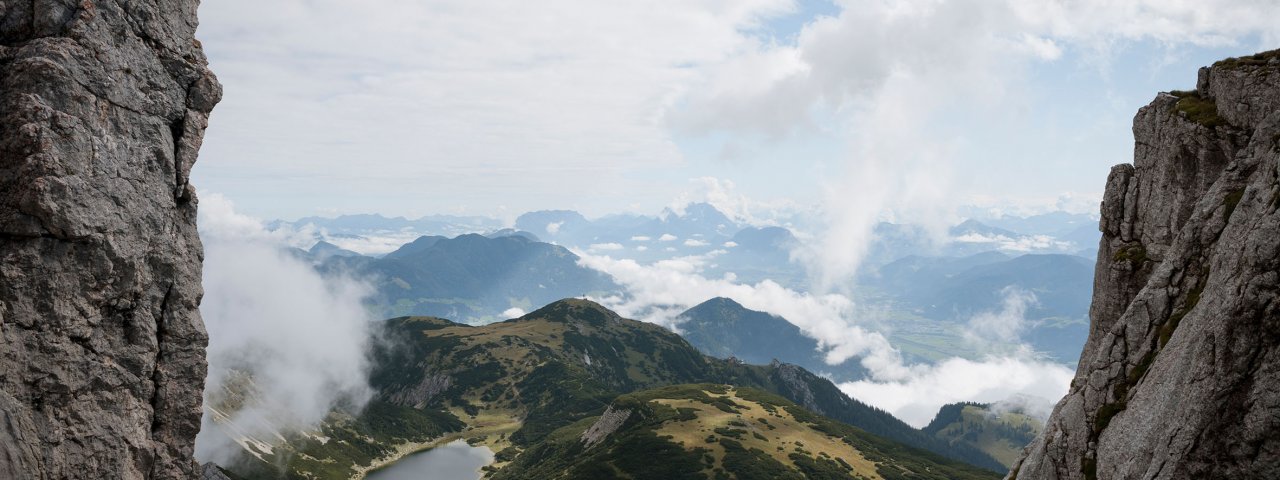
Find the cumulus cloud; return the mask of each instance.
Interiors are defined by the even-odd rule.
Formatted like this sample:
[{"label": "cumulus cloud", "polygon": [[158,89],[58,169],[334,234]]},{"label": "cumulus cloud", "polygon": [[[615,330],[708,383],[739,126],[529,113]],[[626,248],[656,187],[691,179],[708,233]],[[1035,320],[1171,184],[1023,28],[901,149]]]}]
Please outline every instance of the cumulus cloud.
[{"label": "cumulus cloud", "polygon": [[868,380],[843,383],[839,386],[846,394],[887,411],[911,425],[921,429],[935,416],[942,405],[961,401],[996,402],[1006,400],[1015,394],[1035,401],[1026,402],[1041,409],[1048,408],[1066,393],[1074,372],[1063,365],[1022,356],[989,357],[978,361],[960,358],[950,358],[933,365],[916,365],[901,380],[889,381]]},{"label": "cumulus cloud", "polygon": [[651,237],[647,236],[633,236],[629,239],[632,241],[641,242],[647,242],[651,240]]},{"label": "cumulus cloud", "polygon": [[687,239],[683,244],[690,247],[700,247],[707,246],[710,244],[704,240],[692,239]]},{"label": "cumulus cloud", "polygon": [[621,250],[625,247],[618,243],[612,242],[607,243],[600,243],[588,245],[590,250],[601,251]]},{"label": "cumulus cloud", "polygon": [[546,225],[545,229],[548,234],[554,235],[558,234],[559,231],[564,222],[551,222]]},{"label": "cumulus cloud", "polygon": [[516,318],[524,316],[527,312],[520,308],[516,307],[513,307],[503,311],[501,315],[505,318]]},{"label": "cumulus cloud", "polygon": [[361,303],[370,290],[367,285],[347,278],[323,278],[308,264],[285,251],[286,239],[279,233],[267,231],[257,219],[236,213],[232,204],[218,194],[203,194],[198,222],[205,253],[203,285],[205,290],[201,310],[209,335],[208,355],[209,369],[205,393],[205,413],[196,446],[198,459],[227,462],[240,451],[237,444],[269,445],[279,432],[304,430],[316,425],[333,407],[358,408],[372,395],[367,383],[366,347],[372,337],[370,320]]},{"label": "cumulus cloud", "polygon": [[662,242],[668,242],[677,240],[678,238],[677,236],[667,233],[662,235],[661,235],[658,240]]},{"label": "cumulus cloud", "polygon": [[726,248],[733,248],[738,246],[737,242],[731,241],[726,241],[722,246]]}]

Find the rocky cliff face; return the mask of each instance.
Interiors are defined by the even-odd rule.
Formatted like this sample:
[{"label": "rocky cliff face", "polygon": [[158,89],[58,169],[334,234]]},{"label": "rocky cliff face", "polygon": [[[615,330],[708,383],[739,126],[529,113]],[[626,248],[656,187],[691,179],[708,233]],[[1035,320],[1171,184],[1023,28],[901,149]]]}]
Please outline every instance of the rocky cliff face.
[{"label": "rocky cliff face", "polygon": [[188,178],[211,110],[222,94],[195,37],[197,0],[0,0],[0,478],[66,479],[194,478],[199,474],[191,454],[200,422],[206,336],[198,311],[202,249],[195,229],[196,199]]},{"label": "rocky cliff face", "polygon": [[1042,436],[1030,445],[1009,476],[1020,479],[1109,479],[1280,478],[1280,213],[1280,50],[1243,58],[1226,60],[1201,70],[1196,91],[1163,93],[1136,114],[1133,130],[1136,142],[1134,164],[1114,167],[1107,181],[1101,220],[1102,238],[1096,270],[1091,332],[1069,393],[1057,406]]}]

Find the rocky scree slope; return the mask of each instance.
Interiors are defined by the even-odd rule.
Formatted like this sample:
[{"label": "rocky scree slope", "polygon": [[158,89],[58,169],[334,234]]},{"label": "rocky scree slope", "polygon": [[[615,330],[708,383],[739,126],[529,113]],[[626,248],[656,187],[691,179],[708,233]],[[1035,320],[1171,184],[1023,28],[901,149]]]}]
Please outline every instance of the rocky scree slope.
[{"label": "rocky scree slope", "polygon": [[202,250],[196,229],[196,198],[188,180],[210,113],[222,93],[195,38],[197,0],[37,1],[0,2],[0,478],[28,479],[101,478],[195,478],[198,472],[191,453],[201,417],[201,394],[206,371],[206,333],[198,311]]},{"label": "rocky scree slope", "polygon": [[1134,164],[1114,166],[1108,179],[1101,211],[1102,238],[1096,268],[1090,334],[1068,395],[1058,404],[1042,436],[1030,445],[1008,478],[1062,479],[1280,478],[1280,213],[1280,50],[1224,61],[1201,70],[1195,91],[1162,93],[1136,114],[1133,129],[1136,142]]}]

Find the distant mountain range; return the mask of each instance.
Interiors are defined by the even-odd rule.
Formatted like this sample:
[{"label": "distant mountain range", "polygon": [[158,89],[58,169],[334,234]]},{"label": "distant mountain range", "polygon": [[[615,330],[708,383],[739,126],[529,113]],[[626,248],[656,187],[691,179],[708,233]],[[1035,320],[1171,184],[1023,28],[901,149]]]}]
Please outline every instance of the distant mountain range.
[{"label": "distant mountain range", "polygon": [[487,236],[471,234],[450,238],[439,236],[421,237],[379,258],[356,255],[329,245],[318,244],[310,252],[321,272],[347,274],[371,280],[377,290],[370,306],[385,315],[434,315],[481,323],[504,319],[504,312],[514,308],[522,312],[561,298],[618,291],[618,287],[606,274],[578,265],[578,256],[563,247],[531,240],[531,235],[514,231],[504,234]]},{"label": "distant mountain range", "polygon": [[[756,226],[734,219],[709,203],[690,203],[679,209],[667,208],[657,215],[616,214],[590,219],[573,210],[546,210],[523,213],[509,228],[497,219],[480,216],[434,215],[413,219],[372,214],[346,215],[333,218],[307,217],[290,222],[276,221],[269,223],[268,228],[289,228],[344,247],[378,237],[456,236],[468,233],[486,234],[508,228],[550,243],[586,250],[594,246],[609,246],[608,255],[647,261],[685,255],[698,255],[721,249],[733,252],[733,246],[751,244],[751,236],[776,236],[769,253],[782,251],[765,270],[774,271],[789,264],[790,249],[796,246],[792,229],[799,228],[811,234],[819,233],[810,227],[818,221],[801,216],[795,218],[801,225]],[[867,263],[872,266],[883,265],[909,255],[934,256],[960,256],[995,250],[1011,253],[1064,253],[1094,256],[1099,237],[1096,220],[1087,215],[1054,212],[1026,217],[1004,216],[982,220],[970,219],[950,228],[945,237],[936,237],[921,225],[884,223],[877,224]]]},{"label": "distant mountain range", "polygon": [[[350,273],[371,279],[377,292],[369,305],[382,315],[433,315],[477,323],[496,321],[556,299],[591,294],[626,293],[605,274],[577,265],[577,252],[650,262],[684,256],[704,258],[701,275],[749,284],[769,280],[801,292],[809,291],[809,272],[791,256],[802,243],[788,227],[743,225],[706,203],[693,203],[678,211],[669,209],[657,216],[615,215],[592,219],[570,210],[528,212],[517,218],[513,228],[497,228],[499,223],[479,217],[432,216],[414,220],[355,214],[332,219],[306,218],[287,226],[329,232],[307,252],[296,252],[327,272]],[[920,225],[879,223],[857,285],[863,301],[882,304],[899,318],[911,319],[924,331],[928,320],[954,324],[928,336],[953,335],[952,345],[961,342],[962,325],[975,315],[999,312],[1010,291],[1035,296],[1027,310],[1023,341],[1063,362],[1075,362],[1087,332],[1087,312],[1092,284],[1092,259],[1075,255],[1083,242],[1093,244],[1086,251],[1096,250],[1097,232],[1088,216],[1060,213],[1035,216],[962,221],[945,232],[952,241],[939,243]],[[787,353],[785,360],[839,376],[858,374],[828,367],[813,358]],[[384,245],[392,238],[404,238],[380,256],[356,254],[360,242]],[[420,228],[452,231],[484,228],[484,234],[404,236]],[[929,340],[916,345],[919,360],[963,352],[938,350]],[[756,362],[757,349],[742,348],[737,354]],[[911,329],[900,329],[892,341],[902,342]]]}]

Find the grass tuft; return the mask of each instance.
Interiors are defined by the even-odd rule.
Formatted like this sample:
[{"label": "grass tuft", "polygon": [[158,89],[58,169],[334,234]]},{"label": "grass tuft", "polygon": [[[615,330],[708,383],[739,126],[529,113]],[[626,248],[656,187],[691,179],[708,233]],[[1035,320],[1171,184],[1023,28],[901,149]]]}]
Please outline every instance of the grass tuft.
[{"label": "grass tuft", "polygon": [[1246,56],[1229,58],[1213,63],[1214,68],[1236,69],[1244,67],[1261,66],[1266,65],[1273,59],[1280,58],[1280,49],[1277,49]]},{"label": "grass tuft", "polygon": [[1196,92],[1187,92],[1177,91],[1172,93],[1180,98],[1175,107],[1178,111],[1184,114],[1186,119],[1212,129],[1230,124],[1219,115],[1216,104],[1212,99],[1204,97]]}]

